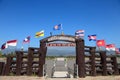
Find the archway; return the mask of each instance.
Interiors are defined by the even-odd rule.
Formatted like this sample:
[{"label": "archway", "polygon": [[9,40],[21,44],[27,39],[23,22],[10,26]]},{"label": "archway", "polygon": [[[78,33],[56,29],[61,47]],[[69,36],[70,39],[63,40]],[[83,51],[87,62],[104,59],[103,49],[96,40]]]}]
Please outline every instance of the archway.
[{"label": "archway", "polygon": [[41,56],[40,61],[41,63],[40,64],[41,70],[39,70],[40,72],[39,71],[39,76],[43,76],[43,71],[42,73],[43,69],[42,71],[43,67],[44,63],[45,65],[45,61],[47,49],[46,43],[57,41],[62,41],[71,42],[76,44],[76,63],[78,66],[78,76],[81,77],[85,77],[85,65],[84,50],[84,40],[80,38],[76,38],[75,36],[69,35],[53,35],[55,36],[50,36],[41,40],[40,41],[40,52]]}]

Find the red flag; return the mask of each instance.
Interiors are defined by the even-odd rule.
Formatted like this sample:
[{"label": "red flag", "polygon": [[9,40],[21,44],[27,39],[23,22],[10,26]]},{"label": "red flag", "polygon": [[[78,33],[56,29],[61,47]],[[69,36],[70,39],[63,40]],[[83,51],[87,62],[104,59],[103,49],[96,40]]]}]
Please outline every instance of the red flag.
[{"label": "red flag", "polygon": [[96,43],[98,47],[105,46],[105,41],[103,40],[97,40]]},{"label": "red flag", "polygon": [[17,44],[17,40],[9,40],[8,42],[7,40],[7,45],[10,46],[16,46]]},{"label": "red flag", "polygon": [[109,44],[105,46],[106,48],[106,50],[110,51],[111,50],[115,51],[115,44]]}]

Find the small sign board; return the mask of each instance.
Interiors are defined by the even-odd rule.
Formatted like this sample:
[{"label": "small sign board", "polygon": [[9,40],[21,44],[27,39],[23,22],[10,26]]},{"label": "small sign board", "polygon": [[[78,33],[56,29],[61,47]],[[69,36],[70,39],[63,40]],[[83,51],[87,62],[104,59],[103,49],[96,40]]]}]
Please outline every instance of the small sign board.
[{"label": "small sign board", "polygon": [[75,42],[75,38],[71,37],[63,36],[53,36],[49,38],[48,41],[48,42],[57,40],[66,41]]},{"label": "small sign board", "polygon": [[72,47],[76,46],[76,44],[74,43],[47,43],[47,45],[45,46],[54,47],[52,46],[57,47],[55,46],[59,47],[64,46],[69,47],[67,46]]}]

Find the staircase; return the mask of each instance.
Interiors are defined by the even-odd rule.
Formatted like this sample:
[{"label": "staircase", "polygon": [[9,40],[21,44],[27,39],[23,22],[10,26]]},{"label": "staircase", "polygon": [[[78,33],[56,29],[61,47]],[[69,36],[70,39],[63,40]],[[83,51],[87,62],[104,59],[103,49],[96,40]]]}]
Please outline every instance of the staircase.
[{"label": "staircase", "polygon": [[58,58],[55,60],[54,67],[54,72],[52,77],[55,78],[68,78],[69,76],[66,63],[65,58]]}]

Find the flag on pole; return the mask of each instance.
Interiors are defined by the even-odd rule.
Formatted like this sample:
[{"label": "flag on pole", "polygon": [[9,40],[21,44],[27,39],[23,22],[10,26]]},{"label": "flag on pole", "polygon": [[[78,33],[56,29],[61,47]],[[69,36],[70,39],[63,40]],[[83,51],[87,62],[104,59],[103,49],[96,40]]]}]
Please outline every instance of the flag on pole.
[{"label": "flag on pole", "polygon": [[120,48],[115,48],[116,54],[120,54]]},{"label": "flag on pole", "polygon": [[26,37],[23,41],[23,43],[29,43],[30,41],[30,36]]},{"label": "flag on pole", "polygon": [[89,41],[94,40],[92,41],[96,41],[96,37],[97,38],[95,34],[93,35],[88,35],[88,37]]},{"label": "flag on pole", "polygon": [[1,50],[3,50],[9,47],[7,45],[5,42],[3,45],[2,43]]},{"label": "flag on pole", "polygon": [[43,30],[39,32],[36,32],[35,37],[37,38],[43,36],[44,36],[44,30]]},{"label": "flag on pole", "polygon": [[78,30],[75,32],[75,36],[78,37],[84,37],[84,30]]},{"label": "flag on pole", "polygon": [[115,51],[115,45],[113,44],[108,44],[105,46],[107,51]]},{"label": "flag on pole", "polygon": [[8,40],[6,44],[9,46],[16,46],[17,44],[17,40],[9,40],[9,42]]},{"label": "flag on pole", "polygon": [[105,47],[105,40],[97,40],[96,43],[97,46],[100,47],[102,46]]},{"label": "flag on pole", "polygon": [[62,24],[57,24],[59,25],[55,25],[53,28],[53,30],[61,30],[62,28]]}]

